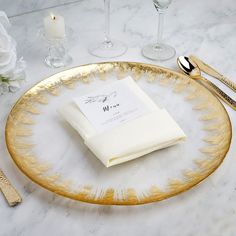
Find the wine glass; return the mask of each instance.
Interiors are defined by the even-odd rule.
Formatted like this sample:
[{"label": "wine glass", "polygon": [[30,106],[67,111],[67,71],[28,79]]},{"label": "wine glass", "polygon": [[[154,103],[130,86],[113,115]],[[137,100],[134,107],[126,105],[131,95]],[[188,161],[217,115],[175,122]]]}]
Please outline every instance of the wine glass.
[{"label": "wine glass", "polygon": [[110,0],[104,0],[105,23],[105,33],[104,31],[105,37],[103,42],[97,42],[90,45],[88,49],[90,54],[91,54],[98,57],[105,58],[110,58],[120,56],[124,54],[127,50],[127,46],[123,43],[119,41],[115,40],[111,40],[110,35]]},{"label": "wine glass", "polygon": [[162,61],[170,59],[174,57],[176,53],[174,48],[166,44],[164,44],[162,40],[163,30],[164,16],[165,12],[169,6],[171,4],[172,0],[153,0],[154,5],[158,13],[158,27],[157,42],[152,44],[149,44],[143,47],[142,52],[143,56],[144,56],[149,59],[154,60]]}]

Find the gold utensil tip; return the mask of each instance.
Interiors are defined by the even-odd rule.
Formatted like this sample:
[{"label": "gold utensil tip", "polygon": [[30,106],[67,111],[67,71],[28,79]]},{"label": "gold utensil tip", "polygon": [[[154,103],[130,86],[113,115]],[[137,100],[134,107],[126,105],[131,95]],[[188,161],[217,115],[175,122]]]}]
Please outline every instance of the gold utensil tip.
[{"label": "gold utensil tip", "polygon": [[8,204],[12,207],[18,205],[20,202],[21,204],[22,199],[18,192],[16,190],[11,184],[7,178],[1,170],[0,171],[0,188]]},{"label": "gold utensil tip", "polygon": [[230,97],[223,91],[218,87],[216,85],[209,81],[205,78],[201,76],[201,72],[199,68],[190,58],[182,56],[181,56],[177,59],[177,63],[179,67],[183,72],[191,77],[191,78],[199,80],[205,87],[220,98],[226,103],[233,109],[236,110],[236,101],[234,100]]},{"label": "gold utensil tip", "polygon": [[201,70],[207,74],[212,76],[217,79],[223,83],[235,92],[236,92],[236,83],[235,83],[231,80],[227,78],[221,74],[213,68],[207,64],[197,57],[191,54],[189,58],[194,62],[195,62],[200,69]]}]

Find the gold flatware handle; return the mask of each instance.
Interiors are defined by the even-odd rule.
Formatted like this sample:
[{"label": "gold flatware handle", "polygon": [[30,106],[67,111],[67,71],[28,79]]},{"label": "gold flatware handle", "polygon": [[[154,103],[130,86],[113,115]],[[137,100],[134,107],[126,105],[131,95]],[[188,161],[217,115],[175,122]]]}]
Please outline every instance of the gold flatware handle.
[{"label": "gold flatware handle", "polygon": [[226,103],[233,109],[236,110],[236,101],[234,100],[230,97],[223,91],[213,83],[210,81],[202,77],[199,78],[203,85],[212,92],[220,98]]},{"label": "gold flatware handle", "polygon": [[11,184],[7,178],[1,170],[0,171],[0,188],[2,192],[5,197],[5,198],[8,203],[10,207],[15,206],[21,202],[22,200],[21,196],[19,194],[16,190]]},{"label": "gold flatware handle", "polygon": [[216,78],[227,86],[235,92],[236,92],[236,83],[235,83],[231,80],[227,78],[221,74],[213,68],[207,64],[197,57],[193,55],[192,54],[189,58],[197,64],[200,69],[201,70],[206,73]]}]

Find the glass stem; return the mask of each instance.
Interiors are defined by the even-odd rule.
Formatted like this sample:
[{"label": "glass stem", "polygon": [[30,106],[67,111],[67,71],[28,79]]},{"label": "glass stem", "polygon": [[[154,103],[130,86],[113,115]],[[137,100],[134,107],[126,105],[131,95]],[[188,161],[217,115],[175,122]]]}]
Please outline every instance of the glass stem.
[{"label": "glass stem", "polygon": [[104,4],[105,18],[105,43],[107,44],[111,44],[110,35],[110,0],[104,0]]},{"label": "glass stem", "polygon": [[158,27],[157,40],[157,44],[161,44],[162,42],[163,31],[164,21],[164,16],[165,12],[162,10],[158,10]]}]

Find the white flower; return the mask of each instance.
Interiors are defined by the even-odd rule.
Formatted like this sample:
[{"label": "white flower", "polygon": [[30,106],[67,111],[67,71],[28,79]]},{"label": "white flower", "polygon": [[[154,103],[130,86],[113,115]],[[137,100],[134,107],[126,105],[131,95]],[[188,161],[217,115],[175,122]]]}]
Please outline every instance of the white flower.
[{"label": "white flower", "polygon": [[4,11],[0,11],[0,24],[1,24],[6,28],[7,28],[11,25],[10,24],[9,20],[5,12]]},{"label": "white flower", "polygon": [[21,85],[22,82],[25,81],[25,72],[24,70],[26,66],[24,61],[23,58],[20,58],[17,62],[14,71],[12,71],[12,73],[8,75],[9,79],[8,83],[9,85],[9,91],[11,92],[15,92],[20,89]]},{"label": "white flower", "polygon": [[14,69],[14,66],[15,68],[17,58],[16,53],[16,45],[14,40],[8,34],[4,27],[0,23],[0,74],[4,75],[6,73]]},{"label": "white flower", "polygon": [[17,62],[16,44],[12,37],[8,34],[5,28],[9,26],[10,24],[5,12],[1,11],[0,12],[0,95],[5,93],[9,91],[11,92],[15,92],[16,91],[20,88],[21,84],[25,79],[25,63],[22,57]]}]

